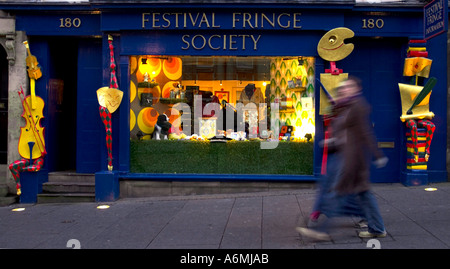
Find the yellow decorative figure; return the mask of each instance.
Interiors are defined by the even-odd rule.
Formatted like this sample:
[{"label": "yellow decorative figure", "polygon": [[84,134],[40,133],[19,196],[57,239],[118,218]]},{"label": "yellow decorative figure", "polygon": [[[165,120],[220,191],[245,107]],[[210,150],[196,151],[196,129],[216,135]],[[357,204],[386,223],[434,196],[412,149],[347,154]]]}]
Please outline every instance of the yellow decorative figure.
[{"label": "yellow decorative figure", "polygon": [[115,112],[119,106],[122,100],[123,96],[123,92],[117,89],[108,87],[103,87],[97,90],[97,95],[98,101],[100,106],[106,107],[109,111],[111,113]]},{"label": "yellow decorative figure", "polygon": [[[410,40],[407,52],[407,57],[404,64],[403,75],[411,77],[415,75],[415,83],[412,79],[410,84],[398,83],[401,97],[402,113],[400,117],[401,121],[405,123],[407,130],[406,136],[407,140],[406,146],[407,152],[407,169],[422,170],[426,170],[428,161],[430,154],[430,147],[434,132],[435,126],[431,120],[434,116],[433,112],[429,111],[429,105],[432,89],[436,84],[436,78],[432,77],[428,79],[427,83],[423,86],[419,86],[419,77],[429,78],[432,60],[425,58],[429,55],[426,49],[426,40]],[[419,128],[424,131],[419,131]]]},{"label": "yellow decorative figure", "polygon": [[330,61],[338,61],[343,59],[347,57],[354,49],[354,45],[350,43],[348,44],[344,43],[344,40],[350,38],[354,37],[354,32],[347,28],[342,27],[336,28],[331,30],[324,35],[320,40],[318,44],[317,49],[319,56],[325,60]]},{"label": "yellow decorative figure", "polygon": [[[348,77],[348,73],[344,73],[336,75],[335,75],[328,73],[321,73],[320,76],[320,80],[324,87],[326,88],[333,99],[336,97],[336,88],[338,87],[339,83],[347,79]],[[329,99],[324,92],[325,91],[320,91],[320,100],[319,115],[325,115],[330,114],[330,112],[331,104]]]},{"label": "yellow decorative figure", "polygon": [[113,39],[111,35],[109,35],[108,40],[110,52],[110,66],[111,72],[110,87],[103,87],[97,90],[97,96],[99,104],[99,110],[101,119],[105,127],[106,135],[106,143],[108,155],[108,170],[111,171],[113,170],[112,159],[113,159],[112,152],[112,124],[111,115],[119,106],[122,100],[123,95],[122,91],[118,90],[118,84],[116,74],[116,66],[114,58],[114,54]]},{"label": "yellow decorative figure", "polygon": [[[348,78],[348,73],[343,73],[343,69],[338,69],[335,62],[345,58],[354,50],[354,45],[350,43],[343,43],[346,39],[354,37],[354,32],[348,28],[340,27],[328,31],[320,40],[317,46],[318,55],[325,60],[330,61],[330,69],[326,69],[324,73],[320,74],[320,81],[325,88],[327,88],[320,92],[320,102],[319,115],[325,115],[329,114],[330,106],[330,97],[335,98],[335,89],[340,82]],[[323,91],[328,90],[329,96]]]},{"label": "yellow decorative figure", "polygon": [[416,75],[422,77],[428,78],[430,72],[432,61],[431,59],[420,57],[416,57],[412,58],[406,58],[405,60],[403,76],[414,76]]},{"label": "yellow decorative figure", "polygon": [[402,109],[402,114],[400,118],[402,122],[404,122],[409,119],[431,119],[434,117],[434,113],[429,111],[429,103],[430,99],[431,91],[426,95],[420,103],[414,106],[412,110],[412,114],[407,114],[408,109],[412,106],[417,95],[423,90],[424,86],[419,86],[407,84],[399,83],[399,87],[401,99]]},{"label": "yellow decorative figure", "polygon": [[[323,59],[330,62],[330,69],[325,69],[325,73],[321,73],[319,83],[322,88],[320,92],[320,103],[319,114],[324,115],[325,140],[329,138],[330,133],[327,129],[330,122],[331,106],[336,95],[335,90],[340,82],[348,78],[348,73],[343,73],[343,70],[336,67],[335,61],[341,60],[347,57],[354,50],[354,45],[350,43],[343,43],[346,39],[354,37],[354,32],[348,28],[340,27],[329,31],[318,41],[317,49],[319,56]],[[326,145],[323,152],[321,173],[325,174],[326,172],[328,149]]]}]

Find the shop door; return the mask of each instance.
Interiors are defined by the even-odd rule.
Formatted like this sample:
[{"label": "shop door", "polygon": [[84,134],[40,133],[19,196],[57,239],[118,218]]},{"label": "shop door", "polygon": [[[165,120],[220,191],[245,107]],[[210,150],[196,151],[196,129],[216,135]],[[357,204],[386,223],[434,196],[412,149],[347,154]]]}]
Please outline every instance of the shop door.
[{"label": "shop door", "polygon": [[0,45],[0,164],[7,164],[7,144],[8,122],[8,62],[6,58],[7,56],[5,50]]},{"label": "shop door", "polygon": [[[50,38],[48,41],[48,49],[46,54],[37,54],[42,63],[44,76],[36,82],[39,90],[43,90],[42,85],[37,83],[44,83],[47,78],[46,86],[48,93],[46,105],[48,112],[48,116],[42,121],[47,126],[45,130],[46,136],[46,147],[48,154],[48,158],[46,164],[49,172],[58,171],[75,171],[76,133],[76,128],[75,121],[76,117],[77,69],[76,65],[77,61],[77,39],[71,38]],[[37,53],[41,51],[40,43],[33,41],[31,50]],[[48,56],[48,68],[46,68],[45,60]]]},{"label": "shop door", "polygon": [[102,45],[101,40],[93,39],[87,39],[85,40],[80,40],[78,50],[78,67],[77,71],[78,75],[77,84],[77,140],[76,169],[77,173],[94,173],[100,170],[100,151],[101,139],[104,139],[104,134],[100,133],[105,130],[100,119],[96,92],[102,85]]},{"label": "shop door", "polygon": [[402,74],[403,69],[404,54],[401,46],[408,41],[398,38],[384,38],[380,39],[366,38],[356,38],[354,41],[355,48],[351,55],[341,62],[337,66],[352,75],[359,77],[362,81],[364,95],[372,107],[371,116],[372,125],[374,126],[375,134],[378,142],[383,142],[381,149],[389,159],[387,166],[381,169],[372,168],[371,175],[372,182],[398,182],[400,177],[400,168],[403,164],[400,163],[401,142],[400,138],[401,132],[401,120],[400,122],[401,108],[400,95],[397,83],[404,81]]}]

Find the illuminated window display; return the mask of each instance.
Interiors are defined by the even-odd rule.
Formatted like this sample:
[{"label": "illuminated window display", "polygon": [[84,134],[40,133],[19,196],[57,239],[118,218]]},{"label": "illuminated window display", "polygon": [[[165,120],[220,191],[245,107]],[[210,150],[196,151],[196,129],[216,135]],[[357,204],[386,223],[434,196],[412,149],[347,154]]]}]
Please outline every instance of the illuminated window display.
[{"label": "illuminated window display", "polygon": [[[130,57],[130,108],[131,172],[190,173],[312,174],[313,146],[312,141],[315,133],[314,118],[314,57],[180,57],[143,55]],[[280,142],[275,145],[273,150],[261,150],[261,142],[272,141]]]},{"label": "illuminated window display", "polygon": [[[159,135],[165,122],[170,123],[170,128],[163,132],[172,140],[185,139],[208,140],[219,137],[224,137],[236,140],[261,139],[276,139],[300,142],[311,140],[314,136],[314,57],[177,57],[144,55],[130,57],[130,100],[131,104],[130,119],[130,139],[165,139]],[[234,119],[226,118],[227,112],[233,111]],[[159,117],[166,114],[167,118]],[[274,105],[278,106],[275,112]],[[194,102],[197,96],[198,102]]]}]

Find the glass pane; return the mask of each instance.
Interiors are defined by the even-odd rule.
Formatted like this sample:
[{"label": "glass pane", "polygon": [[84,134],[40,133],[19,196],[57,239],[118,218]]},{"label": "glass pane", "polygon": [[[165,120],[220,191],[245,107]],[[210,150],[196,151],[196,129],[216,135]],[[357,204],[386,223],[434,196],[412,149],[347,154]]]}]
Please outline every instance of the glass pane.
[{"label": "glass pane", "polygon": [[[313,152],[312,140],[315,132],[314,84],[315,74],[315,57],[223,57],[161,56],[139,55],[130,57],[130,95],[131,109],[130,114],[131,166],[132,172],[171,173],[215,173],[288,174],[312,174]],[[279,142],[274,149],[261,149],[261,142]]]}]

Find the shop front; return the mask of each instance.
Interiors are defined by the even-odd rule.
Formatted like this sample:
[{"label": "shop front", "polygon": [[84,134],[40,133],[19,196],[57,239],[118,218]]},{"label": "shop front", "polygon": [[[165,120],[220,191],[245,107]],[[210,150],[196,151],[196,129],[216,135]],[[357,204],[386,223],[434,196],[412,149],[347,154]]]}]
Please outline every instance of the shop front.
[{"label": "shop front", "polygon": [[[15,8],[17,31],[24,31],[44,72],[43,78],[36,81],[36,92],[47,104],[45,115],[47,154],[45,164],[47,171],[74,170],[78,173],[96,173],[96,189],[98,200],[113,200],[119,197],[119,185],[129,182],[174,181],[206,182],[229,181],[276,181],[281,182],[315,181],[320,175],[325,154],[318,142],[324,139],[324,113],[320,111],[322,89],[319,85],[321,74],[336,75],[328,71],[331,65],[318,54],[318,42],[328,31],[340,27],[348,28],[355,35],[344,42],[354,44],[354,50],[344,59],[334,62],[339,73],[353,75],[362,79],[364,95],[372,107],[371,121],[380,147],[389,159],[387,167],[372,170],[372,182],[401,182],[413,172],[407,170],[407,128],[401,120],[402,104],[398,83],[409,83],[411,78],[404,76],[404,66],[410,40],[423,39],[423,8],[418,6],[379,7],[350,5],[252,4],[235,3],[202,5],[177,3],[166,6],[149,4],[112,4],[91,1],[89,5],[58,6],[40,13]],[[426,170],[418,172],[427,174],[427,182],[446,181],[446,95],[446,36],[441,35],[427,41],[426,50],[433,61],[429,77],[437,78],[428,106],[434,114],[435,129]],[[123,96],[109,123],[112,140],[105,139],[105,127],[99,114],[97,90],[111,83],[111,54],[114,58],[118,87]],[[332,37],[328,42],[333,43],[339,37]]]}]

